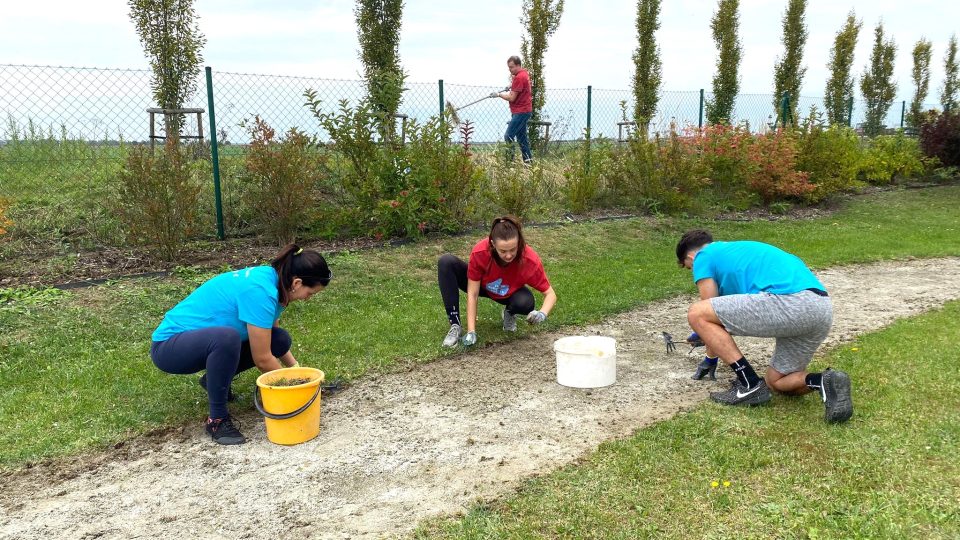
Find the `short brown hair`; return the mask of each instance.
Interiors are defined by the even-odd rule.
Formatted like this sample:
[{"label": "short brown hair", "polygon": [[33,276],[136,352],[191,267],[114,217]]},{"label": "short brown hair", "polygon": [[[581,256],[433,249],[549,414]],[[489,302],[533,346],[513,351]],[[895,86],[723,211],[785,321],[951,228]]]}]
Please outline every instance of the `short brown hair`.
[{"label": "short brown hair", "polygon": [[514,55],[508,58],[508,63],[512,63],[517,66],[521,66],[521,60],[519,56]]}]

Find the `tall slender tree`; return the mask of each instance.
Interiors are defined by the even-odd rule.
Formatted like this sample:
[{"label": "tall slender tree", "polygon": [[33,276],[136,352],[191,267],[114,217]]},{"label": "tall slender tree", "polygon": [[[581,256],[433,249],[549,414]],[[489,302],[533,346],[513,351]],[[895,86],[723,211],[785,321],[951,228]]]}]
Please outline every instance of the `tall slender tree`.
[{"label": "tall slender tree", "polygon": [[[153,72],[152,89],[154,98],[160,107],[166,109],[181,109],[185,101],[196,89],[202,58],[202,49],[206,41],[199,28],[193,6],[193,0],[128,0],[129,16],[134,23]],[[180,115],[164,115],[166,136],[179,136],[185,119]]]},{"label": "tall slender tree", "polygon": [[[564,9],[564,0],[524,0],[521,21],[525,32],[522,37],[521,52],[523,66],[527,68],[530,77],[532,92],[532,107],[531,122],[538,122],[542,120],[542,110],[545,104],[546,90],[544,70],[544,55],[548,47],[548,38],[556,32]],[[540,138],[536,123],[528,126],[529,138],[532,144],[539,142]]]},{"label": "tall slender tree", "polygon": [[831,74],[827,82],[825,96],[825,104],[828,120],[831,125],[847,124],[849,120],[848,115],[849,104],[854,94],[854,77],[851,72],[854,60],[854,53],[859,33],[862,23],[856,19],[855,13],[851,11],[848,15],[845,25],[836,35],[834,45],[831,50],[828,66]]},{"label": "tall slender tree", "polygon": [[713,96],[706,104],[706,113],[710,124],[730,123],[733,110],[739,90],[739,66],[742,52],[742,48],[738,34],[739,18],[738,14],[739,0],[718,0],[718,8],[711,21],[711,28],[714,41],[718,50],[717,69],[712,81]]},{"label": "tall slender tree", "polygon": [[932,46],[931,42],[922,37],[915,45],[912,55],[913,59],[912,79],[914,83],[915,89],[914,95],[911,103],[908,121],[909,125],[915,127],[919,127],[922,113],[923,103],[927,96],[929,90],[930,74],[930,67],[932,59]]},{"label": "tall slender tree", "polygon": [[895,96],[896,86],[893,75],[896,46],[892,38],[885,38],[882,21],[875,29],[875,38],[870,63],[865,69],[861,81],[861,89],[866,105],[866,119],[864,130],[867,135],[872,136],[879,134],[885,126],[884,119],[892,104]]},{"label": "tall slender tree", "polygon": [[950,39],[944,61],[945,71],[945,76],[943,88],[941,94],[941,103],[946,111],[950,111],[957,112],[958,96],[958,92],[960,92],[960,80],[958,80],[957,41],[955,33]]},{"label": "tall slender tree", "polygon": [[808,32],[804,19],[808,0],[789,0],[788,6],[782,20],[783,28],[782,42],[784,46],[784,54],[775,64],[774,79],[775,83],[774,94],[774,107],[778,115],[781,114],[781,104],[785,93],[789,94],[790,106],[788,112],[789,118],[782,118],[780,122],[791,123],[796,122],[796,113],[799,94],[806,68],[802,66],[803,51],[808,36]]},{"label": "tall slender tree", "polygon": [[650,121],[655,113],[657,106],[661,81],[661,61],[656,40],[655,33],[660,26],[659,16],[660,10],[660,0],[638,0],[636,24],[638,39],[638,45],[633,54],[633,59],[635,70],[632,84],[635,102],[634,115],[638,127],[643,134],[647,134]]},{"label": "tall slender tree", "polygon": [[357,0],[354,11],[360,48],[360,58],[364,68],[364,78],[370,102],[379,117],[379,129],[381,137],[389,140],[395,132],[394,116],[399,109],[406,75],[401,66],[399,56],[399,44],[403,9],[404,5],[403,0]]}]

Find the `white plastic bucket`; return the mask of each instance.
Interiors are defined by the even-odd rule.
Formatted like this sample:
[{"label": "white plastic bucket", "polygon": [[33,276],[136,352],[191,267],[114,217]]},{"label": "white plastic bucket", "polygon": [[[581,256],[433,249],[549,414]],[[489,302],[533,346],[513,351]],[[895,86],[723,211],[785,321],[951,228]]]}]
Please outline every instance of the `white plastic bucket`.
[{"label": "white plastic bucket", "polygon": [[616,340],[610,337],[600,336],[568,336],[555,341],[554,346],[557,362],[557,382],[564,386],[578,388],[597,388],[611,385],[616,382]]}]

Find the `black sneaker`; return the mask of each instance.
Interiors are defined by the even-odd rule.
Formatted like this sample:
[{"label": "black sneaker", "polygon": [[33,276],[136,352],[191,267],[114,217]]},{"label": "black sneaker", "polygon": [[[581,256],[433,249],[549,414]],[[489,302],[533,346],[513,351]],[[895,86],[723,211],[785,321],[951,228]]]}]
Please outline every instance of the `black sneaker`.
[{"label": "black sneaker", "polygon": [[[228,389],[227,402],[231,402],[235,401],[236,397],[232,390],[232,386]],[[206,372],[200,377],[199,382],[200,386],[205,390],[207,389],[206,382]]]},{"label": "black sneaker", "polygon": [[821,391],[825,406],[825,421],[829,423],[839,423],[847,421],[852,417],[853,411],[851,392],[851,383],[848,374],[843,371],[835,370],[829,368],[822,373]]},{"label": "black sneaker", "polygon": [[207,419],[205,429],[216,443],[224,445],[236,445],[245,443],[246,439],[233,424],[232,419],[230,416],[220,419]]},{"label": "black sneaker", "polygon": [[710,399],[716,402],[727,405],[749,405],[747,406],[760,405],[769,402],[771,398],[771,394],[765,382],[762,379],[759,384],[749,389],[738,381],[735,382],[729,390],[710,393]]}]

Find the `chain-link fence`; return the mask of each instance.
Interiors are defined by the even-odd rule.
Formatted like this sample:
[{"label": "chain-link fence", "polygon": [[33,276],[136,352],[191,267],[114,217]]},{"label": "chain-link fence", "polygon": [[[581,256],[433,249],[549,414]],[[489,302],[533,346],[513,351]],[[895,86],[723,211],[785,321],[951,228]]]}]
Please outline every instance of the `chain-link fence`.
[{"label": "chain-link fence", "polygon": [[[12,65],[0,65],[0,197],[13,199],[19,234],[62,243],[74,241],[88,245],[112,245],[122,236],[110,209],[104,205],[110,179],[120,173],[129,145],[162,141],[163,117],[147,113],[155,105],[151,89],[152,73],[148,70],[103,69]],[[183,107],[203,110],[198,120],[192,116],[185,121],[185,136],[210,138],[209,100],[215,104],[215,125],[221,155],[228,159],[222,168],[224,183],[224,209],[230,220],[230,185],[243,168],[241,162],[229,158],[242,156],[250,139],[243,124],[258,115],[280,134],[294,127],[325,140],[329,138],[305,104],[305,91],[312,89],[325,112],[336,112],[342,99],[355,106],[366,94],[363,81],[219,72],[213,71],[209,80],[202,75]],[[629,90],[584,88],[548,89],[538,128],[541,144],[533,149],[541,157],[583,137],[588,127],[592,135],[622,140],[633,128],[633,95]],[[472,144],[491,144],[501,142],[510,116],[507,102],[487,96],[503,87],[455,84],[441,81],[426,83],[406,82],[397,130],[403,134],[403,122],[424,122],[452,107],[461,121],[473,125]],[[657,111],[651,120],[649,132],[666,132],[672,129],[706,124],[704,105],[712,99],[710,91],[661,92]],[[772,95],[742,94],[736,101],[733,117],[756,131],[765,130],[777,117]],[[889,109],[884,122],[888,127],[903,127],[906,104],[898,101]],[[797,109],[802,118],[813,105],[824,112],[822,98],[800,97]],[[857,99],[852,103],[851,126],[858,127],[865,119],[865,105]],[[213,200],[204,204],[213,216]]]}]

